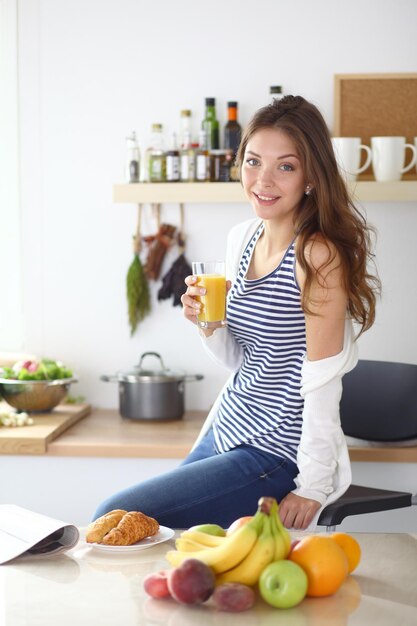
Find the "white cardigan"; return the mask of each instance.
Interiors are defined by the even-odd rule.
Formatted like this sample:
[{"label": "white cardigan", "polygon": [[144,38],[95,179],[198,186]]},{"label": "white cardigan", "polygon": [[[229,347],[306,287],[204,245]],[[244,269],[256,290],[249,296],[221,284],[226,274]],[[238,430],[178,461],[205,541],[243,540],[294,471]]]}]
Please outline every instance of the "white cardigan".
[{"label": "white cardigan", "polygon": [[[351,481],[350,462],[345,438],[340,425],[339,406],[342,390],[342,376],[355,367],[358,359],[352,321],[347,318],[345,326],[344,343],[342,351],[337,355],[317,361],[309,361],[305,358],[302,368],[301,391],[304,401],[302,432],[297,457],[299,473],[295,480],[296,488],[292,493],[319,501],[322,507],[340,497],[347,489]],[[226,327],[217,330],[209,337],[201,336],[204,348],[215,361],[232,372],[215,401],[194,444],[194,448],[210,428],[217,414],[223,392],[242,362],[244,351]],[[229,234],[227,242],[226,267],[226,275],[232,282],[236,279],[239,263],[245,247],[261,222],[256,218],[235,226]],[[320,508],[309,528],[315,527],[320,512]]]}]

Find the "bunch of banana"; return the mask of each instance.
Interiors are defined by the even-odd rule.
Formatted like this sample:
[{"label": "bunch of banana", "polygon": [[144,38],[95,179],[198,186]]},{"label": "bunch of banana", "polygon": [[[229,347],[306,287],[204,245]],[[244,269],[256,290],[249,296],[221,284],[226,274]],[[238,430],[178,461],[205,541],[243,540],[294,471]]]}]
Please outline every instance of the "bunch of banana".
[{"label": "bunch of banana", "polygon": [[[186,550],[180,549],[170,551],[166,554],[166,558],[173,567],[179,566],[185,560],[189,558],[195,558],[202,561],[207,565],[211,567],[216,574],[224,572],[234,567],[245,558],[257,541],[259,532],[259,528],[263,519],[263,513],[259,510],[251,521],[250,521],[228,537],[216,537],[208,535],[206,541],[217,540],[219,544],[215,545],[200,544],[197,550],[191,551],[188,545]],[[178,540],[177,547],[183,544]]]},{"label": "bunch of banana", "polygon": [[217,577],[217,583],[237,582],[251,586],[256,584],[262,572],[269,563],[278,560],[284,559],[289,554],[291,542],[289,533],[283,526],[278,513],[278,505],[276,500],[272,498],[262,498],[259,503],[260,508],[264,515],[263,526],[257,541],[249,553],[236,567],[229,570]]},{"label": "bunch of banana", "polygon": [[264,514],[262,529],[255,544],[243,560],[238,563],[235,567],[224,572],[217,577],[217,584],[229,582],[238,582],[250,586],[256,584],[264,568],[274,560],[275,546],[275,538],[272,532],[271,525],[271,517]]},{"label": "bunch of banana", "polygon": [[272,561],[283,559],[289,554],[291,541],[289,534],[283,526],[278,515],[278,504],[274,498],[262,497],[259,502],[258,510],[253,519],[229,536],[221,537],[208,534],[200,531],[192,530],[184,531],[176,541],[176,550],[167,552],[166,557],[172,566],[179,566],[185,559],[192,558],[199,559],[211,567],[217,576],[217,583],[232,582],[239,582],[250,586],[256,584],[263,569]]},{"label": "bunch of banana", "polygon": [[290,552],[291,546],[291,538],[289,533],[283,525],[279,516],[279,508],[276,500],[270,497],[270,514],[272,531],[275,541],[275,549],[273,561],[281,560],[286,558]]},{"label": "bunch of banana", "polygon": [[178,551],[191,552],[209,547],[214,547],[222,545],[228,538],[224,536],[217,536],[196,530],[185,530],[178,539],[177,537],[175,544]]}]

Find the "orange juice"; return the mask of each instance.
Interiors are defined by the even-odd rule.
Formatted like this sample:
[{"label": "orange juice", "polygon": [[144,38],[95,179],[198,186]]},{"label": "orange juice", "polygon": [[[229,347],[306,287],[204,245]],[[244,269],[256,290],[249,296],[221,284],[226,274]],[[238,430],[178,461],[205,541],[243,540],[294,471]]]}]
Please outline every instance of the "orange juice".
[{"label": "orange juice", "polygon": [[198,321],[199,325],[213,327],[217,325],[221,326],[225,324],[226,312],[226,279],[224,275],[212,274],[205,274],[197,276],[197,286],[206,288],[206,295],[195,298],[202,303],[202,308],[198,316]]}]

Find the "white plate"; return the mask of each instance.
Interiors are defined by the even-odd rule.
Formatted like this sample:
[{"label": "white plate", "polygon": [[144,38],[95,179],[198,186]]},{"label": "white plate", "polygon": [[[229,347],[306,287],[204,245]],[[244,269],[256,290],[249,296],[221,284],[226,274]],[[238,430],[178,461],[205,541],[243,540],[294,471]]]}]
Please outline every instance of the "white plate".
[{"label": "white plate", "polygon": [[[102,552],[109,552],[121,554],[124,554],[147,549],[160,543],[165,542],[174,536],[175,532],[173,529],[160,525],[158,533],[153,536],[144,539],[132,545],[126,546],[115,546],[96,543],[86,543],[86,546]],[[82,539],[85,540],[85,533],[82,534]]]}]

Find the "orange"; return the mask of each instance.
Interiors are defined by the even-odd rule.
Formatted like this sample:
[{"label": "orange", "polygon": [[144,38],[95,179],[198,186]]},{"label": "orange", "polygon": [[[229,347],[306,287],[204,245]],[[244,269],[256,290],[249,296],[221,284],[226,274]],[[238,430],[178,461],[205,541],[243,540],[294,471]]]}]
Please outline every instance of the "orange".
[{"label": "orange", "polygon": [[348,561],[348,570],[349,574],[355,570],[360,561],[361,555],[361,549],[359,544],[356,539],[349,535],[345,533],[341,532],[334,532],[330,536],[342,549],[345,553]]},{"label": "orange", "polygon": [[239,528],[248,522],[253,519],[253,516],[244,516],[235,520],[229,527],[226,532],[227,537],[228,536],[232,534]]},{"label": "orange", "polygon": [[307,575],[308,581],[307,596],[325,596],[330,595],[336,592],[345,580],[348,574],[348,560],[343,550],[330,536],[312,535],[303,538],[296,544],[287,558],[298,564],[303,568]]}]

